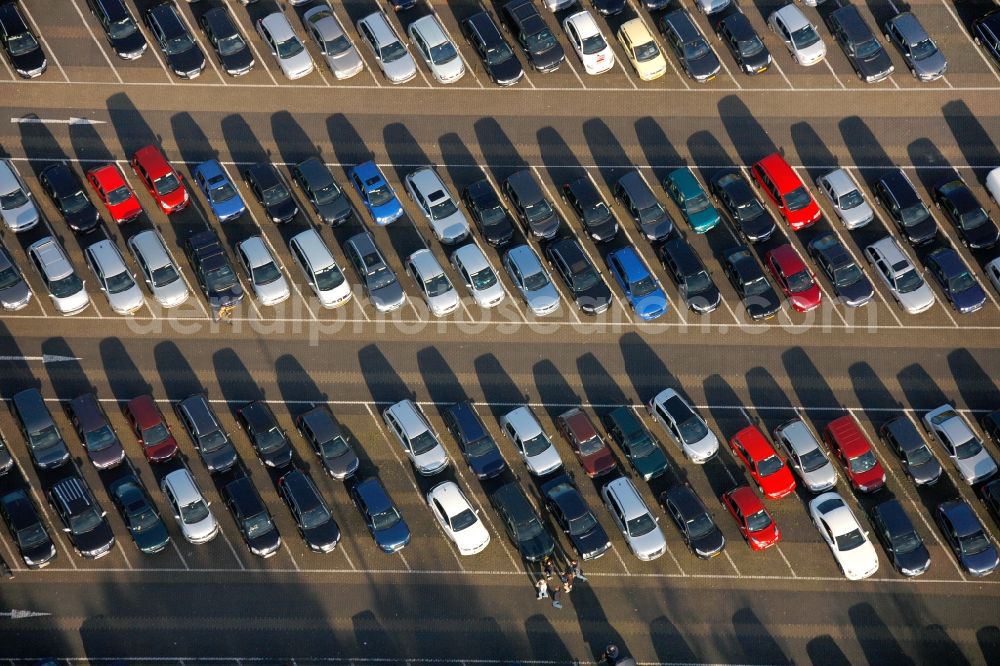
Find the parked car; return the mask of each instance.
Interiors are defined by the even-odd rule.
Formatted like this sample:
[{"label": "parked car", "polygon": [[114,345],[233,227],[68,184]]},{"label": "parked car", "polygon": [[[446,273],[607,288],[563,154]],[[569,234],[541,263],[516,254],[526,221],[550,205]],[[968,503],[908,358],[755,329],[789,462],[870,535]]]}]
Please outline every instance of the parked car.
[{"label": "parked car", "polygon": [[572,408],[555,417],[556,426],[570,445],[589,478],[597,478],[617,470],[617,464],[612,453],[597,431],[589,417],[580,408]]},{"label": "parked car", "polygon": [[718,37],[728,48],[741,70],[750,75],[755,75],[767,71],[773,61],[769,51],[746,16],[742,11],[734,11],[720,19],[715,25],[715,30]]},{"label": "parked car", "polygon": [[561,277],[579,309],[586,314],[596,315],[607,311],[612,301],[612,293],[589,258],[575,238],[562,238],[545,245],[545,254],[549,263]]},{"label": "parked car", "polygon": [[358,470],[360,461],[345,433],[336,422],[326,405],[319,405],[300,415],[296,419],[297,429],[323,464],[324,468],[331,477],[338,480],[344,480],[352,477]]},{"label": "parked car", "polygon": [[243,177],[246,184],[264,210],[270,220],[275,223],[281,224],[289,222],[298,214],[298,207],[287,185],[275,166],[270,163],[257,163],[246,167],[243,171]]},{"label": "parked car", "polygon": [[189,435],[195,448],[210,474],[222,473],[232,469],[240,460],[229,435],[219,421],[205,394],[199,393],[187,397],[177,403],[175,409],[178,419]]},{"label": "parked car", "polygon": [[372,304],[380,312],[390,312],[400,308],[406,303],[406,295],[395,273],[390,267],[376,244],[373,236],[367,232],[363,232],[349,238],[344,245],[344,253],[356,273]]},{"label": "parked car", "polygon": [[987,297],[986,293],[957,251],[949,247],[940,247],[925,255],[924,261],[930,274],[937,280],[945,296],[958,313],[967,314],[980,310],[985,305]]},{"label": "parked car", "polygon": [[938,232],[937,224],[911,182],[901,169],[893,169],[882,175],[873,188],[876,199],[887,213],[902,236],[912,245],[922,245],[934,241]]},{"label": "parked car", "polygon": [[944,502],[938,506],[934,513],[935,519],[949,547],[964,570],[974,576],[985,576],[996,570],[1000,562],[997,548],[975,513],[966,501],[961,499],[955,499]]},{"label": "parked car", "polygon": [[683,167],[669,172],[664,178],[663,187],[673,200],[692,229],[697,233],[706,233],[715,227],[721,219],[718,210],[711,204],[707,195],[701,184],[688,167]]},{"label": "parked car", "polygon": [[138,477],[133,472],[112,481],[109,486],[109,495],[116,506],[136,547],[144,554],[153,554],[161,552],[170,544],[170,536],[158,511]]},{"label": "parked car", "polygon": [[491,308],[496,306],[504,300],[506,293],[495,271],[482,251],[475,243],[469,243],[456,250],[451,254],[450,261],[451,265],[463,280],[470,294],[479,306],[483,308]]},{"label": "parked car", "polygon": [[989,54],[995,65],[1000,65],[1000,10],[992,10],[972,21],[971,30],[973,38],[980,47]]},{"label": "parked car", "polygon": [[570,477],[565,474],[561,474],[541,485],[541,492],[544,499],[547,512],[567,536],[580,558],[585,561],[596,559],[600,557],[611,548],[611,543],[605,531]]},{"label": "parked car", "polygon": [[312,551],[322,553],[332,552],[340,540],[341,532],[325,501],[312,480],[306,473],[293,466],[278,479],[278,491],[288,507],[303,540]]},{"label": "parked car", "polygon": [[13,412],[33,463],[39,470],[52,470],[60,467],[70,461],[70,454],[59,429],[52,417],[39,390],[35,388],[29,388],[15,393],[11,400]]},{"label": "parked car", "polygon": [[533,249],[527,245],[518,245],[507,250],[503,257],[503,263],[512,282],[519,291],[528,307],[535,316],[543,316],[553,313],[560,307],[560,296],[549,275],[542,265]]},{"label": "parked car", "polygon": [[830,232],[825,232],[815,237],[807,246],[808,253],[832,286],[835,294],[846,307],[860,307],[870,302],[874,295],[874,289],[870,281],[837,236]]},{"label": "parked car", "polygon": [[604,423],[609,436],[617,443],[636,472],[646,481],[659,477],[670,470],[670,464],[658,440],[650,433],[632,407],[622,406],[615,408],[605,416]]},{"label": "parked car", "polygon": [[57,556],[57,551],[48,533],[37,508],[25,489],[15,489],[0,495],[0,513],[26,566],[30,569],[40,569],[50,564]]},{"label": "parked car", "polygon": [[686,483],[680,483],[672,486],[661,493],[659,498],[667,514],[673,519],[679,530],[684,541],[696,556],[702,559],[709,559],[720,554],[725,546],[725,538],[700,499],[691,486]]},{"label": "parked car", "polygon": [[410,543],[411,531],[378,477],[372,477],[357,482],[350,487],[350,495],[353,502],[360,512],[368,529],[379,548],[386,553],[396,553]]},{"label": "parked car", "polygon": [[417,52],[423,60],[436,81],[443,84],[455,83],[465,75],[465,64],[456,46],[451,40],[435,14],[431,13],[412,21],[407,28],[407,33]]},{"label": "parked car", "polygon": [[936,300],[933,291],[903,251],[891,236],[887,236],[865,248],[865,257],[899,304],[908,314],[918,314],[931,308]]},{"label": "parked car", "polygon": [[655,320],[667,312],[668,302],[666,295],[653,275],[633,247],[627,246],[621,249],[610,252],[606,257],[608,268],[636,315],[645,321]]},{"label": "parked car", "polygon": [[[8,229],[16,233],[34,228],[40,220],[40,216],[32,195],[13,163],[10,159],[0,159],[0,215]],[[0,7],[8,7],[12,5],[0,5]]]},{"label": "parked car", "polygon": [[770,13],[768,20],[769,27],[785,44],[794,60],[800,65],[811,66],[820,62],[826,57],[826,46],[819,34],[815,25],[809,21],[801,10],[794,3],[789,3]]},{"label": "parked car", "polygon": [[309,228],[293,236],[289,241],[289,249],[292,256],[303,272],[310,287],[322,306],[329,309],[338,307],[349,301],[352,296],[351,286],[347,281],[329,249],[315,229]]},{"label": "parked car", "polygon": [[14,467],[14,460],[5,441],[0,434],[0,477],[8,473]]},{"label": "parked car", "polygon": [[456,244],[466,239],[471,232],[468,222],[447,187],[432,167],[423,167],[410,173],[403,179],[407,192],[428,222],[435,237],[443,244]]},{"label": "parked car", "polygon": [[765,262],[773,278],[785,295],[793,309],[799,312],[807,312],[816,308],[821,304],[823,293],[811,271],[800,257],[791,244],[786,243],[778,246],[768,252],[765,256]]},{"label": "parked car", "polygon": [[32,297],[32,291],[21,272],[6,250],[0,244],[0,307],[7,311],[16,311],[22,309],[28,305]]},{"label": "parked car", "polygon": [[391,83],[398,84],[406,82],[416,77],[417,71],[415,62],[397,35],[385,14],[380,11],[368,15],[359,20],[356,25],[362,41],[370,48],[373,56],[382,72]]},{"label": "parked car", "polygon": [[873,507],[870,513],[871,524],[876,536],[881,543],[895,569],[905,576],[910,577],[918,576],[926,572],[931,563],[931,558],[921,538],[898,500],[892,498]]},{"label": "parked car", "polygon": [[473,508],[457,484],[451,481],[444,481],[431,488],[427,495],[427,501],[432,513],[447,536],[455,545],[460,555],[467,556],[482,552],[490,542],[490,533],[478,516],[478,511]]},{"label": "parked car", "polygon": [[743,246],[737,246],[723,252],[723,270],[741,300],[748,315],[754,321],[767,319],[777,314],[781,305],[776,292],[767,280],[756,259],[749,249]]},{"label": "parked car", "polygon": [[186,466],[182,467],[164,476],[160,482],[160,488],[164,494],[185,539],[192,544],[206,543],[214,539],[220,532],[220,527],[210,509],[210,503],[204,497]]},{"label": "parked car", "polygon": [[214,313],[225,309],[234,307],[242,302],[244,294],[242,286],[215,232],[209,229],[190,235],[185,241],[185,251],[190,261],[199,285]]},{"label": "parked car", "polygon": [[394,222],[403,215],[404,211],[393,189],[386,180],[379,167],[372,161],[367,161],[352,168],[348,173],[348,178],[356,190],[376,225],[383,226]]},{"label": "parked car", "polygon": [[890,58],[855,5],[847,4],[830,12],[826,17],[827,25],[860,79],[868,83],[879,82],[889,77],[895,69]]},{"label": "parked car", "polygon": [[529,562],[538,562],[555,552],[555,542],[539,518],[531,504],[517,483],[510,482],[495,489],[488,493],[490,501],[500,518],[511,540],[515,545],[524,559]]},{"label": "parked car", "polygon": [[1000,241],[1000,231],[965,182],[957,175],[936,185],[933,191],[933,197],[935,204],[955,227],[962,243],[972,250],[985,250],[995,247]]},{"label": "parked car", "polygon": [[277,61],[279,67],[283,74],[290,80],[295,80],[306,76],[314,70],[314,64],[311,56],[302,41],[294,31],[286,17],[279,10],[257,20],[256,29],[261,38]]},{"label": "parked car", "polygon": [[[143,213],[142,207],[118,166],[114,163],[92,168],[86,172],[87,180],[107,209],[113,220],[119,225],[126,224],[135,220]],[[2,177],[2,169],[0,169],[0,177]]]},{"label": "parked car", "polygon": [[944,449],[965,483],[972,485],[978,484],[994,476],[997,472],[997,463],[967,422],[949,403],[928,412],[923,417],[924,426],[932,436]]},{"label": "parked car", "polygon": [[446,407],[442,413],[442,419],[449,431],[456,440],[470,470],[480,480],[495,478],[508,469],[506,462],[496,443],[480,417],[472,401],[464,400]]},{"label": "parked car", "polygon": [[[321,221],[336,226],[348,220],[354,212],[351,204],[343,190],[320,158],[313,156],[289,167],[293,181],[300,189]],[[322,5],[314,9],[326,11]]]},{"label": "parked car", "polygon": [[571,45],[582,63],[585,72],[589,75],[602,74],[615,66],[615,57],[614,52],[604,37],[592,15],[586,9],[574,13],[562,20],[562,26]]},{"label": "parked car", "polygon": [[663,555],[667,548],[666,538],[658,525],[658,518],[653,515],[628,477],[619,477],[604,485],[601,491],[602,498],[616,525],[623,535],[626,542],[637,558],[643,561],[650,561]]},{"label": "parked car", "polygon": [[870,577],[876,573],[879,565],[876,552],[867,534],[841,496],[834,492],[827,492],[820,495],[809,502],[810,515],[823,540],[827,543],[839,567],[848,580],[858,580]]},{"label": "parked car", "polygon": [[150,229],[138,233],[128,238],[127,245],[155,301],[163,308],[177,307],[186,301],[190,293],[178,267],[163,239],[156,230]]},{"label": "parked car", "polygon": [[47,290],[54,306],[61,315],[70,316],[81,312],[90,305],[90,299],[85,289],[85,281],[80,279],[61,244],[53,236],[46,236],[28,246],[27,254],[30,264]]},{"label": "parked car", "polygon": [[737,169],[724,169],[713,176],[709,183],[712,194],[725,210],[732,221],[738,233],[750,244],[768,240],[776,229],[773,217],[764,205],[754,194],[749,184]]},{"label": "parked car", "polygon": [[163,463],[177,456],[179,450],[176,440],[158,407],[149,394],[143,394],[128,401],[123,409],[124,416],[143,451],[145,458],[151,463]]},{"label": "parked car", "polygon": [[565,59],[565,52],[539,13],[532,0],[511,0],[502,6],[501,17],[510,33],[515,36],[530,65],[536,70],[543,73],[555,71]]},{"label": "parked car", "polygon": [[364,70],[364,62],[330,5],[325,3],[320,3],[306,10],[302,16],[303,25],[315,42],[318,49],[326,61],[327,65],[337,80],[344,80],[352,77]]},{"label": "parked car", "polygon": [[205,56],[178,13],[178,9],[172,1],[168,0],[147,8],[144,17],[146,25],[163,54],[167,67],[178,77],[184,79],[193,79],[201,75],[207,64]]},{"label": "parked car", "polygon": [[561,189],[562,198],[577,216],[588,235],[596,242],[607,242],[616,238],[619,228],[617,219],[590,178],[585,177],[576,179],[564,184]]},{"label": "parked car", "polygon": [[752,550],[757,551],[764,550],[778,543],[781,538],[781,531],[776,523],[761,501],[749,486],[740,486],[722,494],[722,501],[723,505],[734,519],[741,534]]},{"label": "parked car", "polygon": [[721,64],[717,56],[689,14],[684,9],[675,9],[664,14],[660,17],[658,25],[666,43],[672,48],[685,73],[696,82],[703,83],[715,78],[721,69]]},{"label": "parked car", "polygon": [[641,18],[633,18],[621,24],[616,34],[617,38],[629,61],[639,78],[644,81],[651,81],[661,77],[667,72],[667,65],[666,60],[658,44]]},{"label": "parked car", "polygon": [[661,391],[648,402],[647,409],[651,417],[664,428],[683,452],[686,457],[696,464],[703,464],[716,455],[719,447],[718,439],[705,422],[681,396],[674,389],[668,388]]},{"label": "parked car", "polygon": [[882,424],[879,428],[880,439],[899,457],[903,470],[918,486],[935,484],[941,477],[944,469],[928,447],[922,435],[908,416],[898,416]]},{"label": "parked car", "polygon": [[229,510],[246,545],[253,554],[266,559],[276,554],[281,545],[280,534],[266,506],[260,497],[250,477],[242,476],[229,482],[222,488],[221,495]]},{"label": "parked car", "polygon": [[881,490],[885,485],[886,477],[884,469],[876,456],[873,448],[861,426],[850,413],[832,420],[823,430],[823,440],[827,446],[843,465],[845,473],[855,490],[865,493]]},{"label": "parked car", "polygon": [[994,479],[983,485],[980,490],[980,498],[994,517],[994,521],[1000,521],[1000,479]]},{"label": "parked car", "polygon": [[766,498],[776,500],[790,495],[796,488],[796,483],[791,471],[785,461],[778,454],[763,432],[754,425],[749,425],[739,431],[729,439],[728,444],[735,458],[745,466],[758,489]]},{"label": "parked car", "polygon": [[928,34],[913,12],[901,12],[888,19],[884,25],[886,39],[894,44],[900,52],[914,78],[921,81],[934,81],[944,76],[948,67],[948,61],[935,42]]},{"label": "parked car", "polygon": [[262,464],[269,468],[279,469],[289,466],[293,460],[293,451],[289,440],[285,432],[278,422],[267,403],[257,400],[246,404],[236,410],[236,419],[246,432],[255,451]]},{"label": "parked car", "polygon": [[182,178],[169,163],[159,148],[153,145],[147,145],[135,151],[131,160],[130,164],[141,182],[159,206],[162,212],[168,215],[182,210],[188,206],[190,198]]},{"label": "parked car", "polygon": [[874,212],[866,200],[862,191],[850,174],[844,168],[837,168],[817,178],[816,182],[817,190],[825,196],[846,228],[852,230],[865,226],[874,219]]},{"label": "parked car", "polygon": [[262,237],[254,235],[236,244],[236,256],[253,291],[257,301],[263,306],[274,306],[290,298],[290,290],[286,279]]},{"label": "parked car", "polygon": [[231,180],[228,173],[218,160],[212,159],[201,163],[195,167],[192,173],[196,184],[202,192],[207,200],[212,213],[221,224],[237,219],[246,211],[246,206],[238,190]]},{"label": "parked car", "polygon": [[679,237],[673,237],[655,249],[664,268],[678,286],[681,296],[688,308],[701,314],[709,313],[717,309],[721,302],[721,294],[696,253],[684,239]]},{"label": "parked car", "polygon": [[21,78],[28,79],[38,77],[46,71],[48,62],[39,39],[27,24],[22,16],[17,2],[10,2],[0,5],[0,40],[12,68]]},{"label": "parked car", "polygon": [[751,168],[751,173],[757,186],[763,190],[793,231],[798,231],[816,222],[822,215],[819,207],[798,175],[779,153],[773,153],[756,162]]},{"label": "parked car", "polygon": [[[57,162],[46,167],[39,173],[38,180],[43,190],[49,197],[67,224],[74,232],[87,233],[96,229],[101,221],[100,214],[87,196],[79,179],[66,162]],[[6,195],[0,201],[6,215]]]},{"label": "parked car", "polygon": [[468,41],[482,61],[489,76],[496,84],[504,87],[513,85],[523,78],[524,72],[519,60],[503,36],[489,13],[482,11],[469,16],[462,23],[462,29]]},{"label": "parked car", "polygon": [[660,241],[674,233],[674,224],[662,203],[657,198],[642,175],[636,170],[630,170],[618,179],[613,189],[613,196],[627,211],[635,223],[640,232],[650,241]]},{"label": "parked car", "polygon": [[439,438],[418,406],[412,400],[402,400],[383,411],[382,415],[388,430],[394,435],[417,472],[423,476],[432,476],[441,472],[449,465],[450,459]]},{"label": "parked car", "polygon": [[106,513],[97,502],[90,488],[80,476],[70,475],[56,482],[48,491],[48,498],[72,545],[79,555],[86,559],[97,559],[108,554],[115,545],[115,537],[106,518]]},{"label": "parked car", "polygon": [[125,458],[125,453],[116,433],[94,393],[85,393],[71,400],[68,405],[68,412],[72,423],[85,448],[88,457],[96,469],[103,470],[112,468],[120,464]]},{"label": "parked car", "polygon": [[520,406],[500,417],[501,432],[513,443],[529,472],[536,477],[543,477],[561,468],[563,464],[558,453],[529,406]]},{"label": "parked car", "polygon": [[803,485],[811,492],[815,494],[827,491],[834,487],[837,481],[837,473],[809,426],[799,418],[794,418],[775,428],[773,432],[774,441],[785,453],[789,464],[795,471]]},{"label": "parked car", "polygon": [[561,220],[552,203],[543,191],[530,169],[523,169],[509,176],[502,185],[503,192],[513,208],[525,232],[538,238],[548,240],[554,238],[560,229]]},{"label": "parked car", "polygon": [[124,0],[88,0],[88,6],[100,25],[110,46],[121,59],[128,60],[135,60],[142,56],[147,49],[148,45],[145,37],[137,25]]},{"label": "parked car", "polygon": [[503,246],[511,240],[514,230],[511,218],[502,204],[499,197],[492,185],[487,179],[483,178],[466,186],[462,193],[462,199],[469,211],[473,221],[486,242],[495,247]]},{"label": "parked car", "polygon": [[199,18],[199,23],[209,44],[213,47],[222,69],[228,74],[235,77],[244,75],[250,72],[256,63],[249,44],[245,39],[228,11],[225,7],[214,7],[203,13]]},{"label": "parked car", "polygon": [[113,241],[105,239],[91,244],[84,251],[84,258],[94,277],[99,289],[105,294],[109,305],[114,312],[125,315],[133,314],[146,304],[141,290],[120,252]]}]

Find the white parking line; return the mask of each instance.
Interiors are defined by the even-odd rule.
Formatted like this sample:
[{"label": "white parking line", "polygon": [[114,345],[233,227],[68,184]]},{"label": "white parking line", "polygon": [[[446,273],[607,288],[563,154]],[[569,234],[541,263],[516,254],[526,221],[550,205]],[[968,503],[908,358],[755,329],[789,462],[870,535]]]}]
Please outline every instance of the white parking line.
[{"label": "white parking line", "polygon": [[573,65],[571,58],[567,55],[565,58],[565,62],[569,67],[580,84],[581,88],[587,89],[587,87],[578,73],[576,69]]},{"label": "white parking line", "polygon": [[174,540],[171,536],[170,542],[179,558],[185,569],[189,570],[190,568],[188,564],[181,551]]},{"label": "white parking line", "polygon": [[39,29],[37,24],[24,2],[18,4],[30,23],[31,23],[35,33],[47,50],[49,55],[55,63],[66,83],[70,81],[56,55],[54,51],[46,39],[44,35]]},{"label": "white parking line", "polygon": [[219,531],[228,546],[241,570],[247,570],[243,563],[232,543],[228,538],[224,531],[220,527]]},{"label": "white parking line", "polygon": [[947,0],[941,0],[941,3],[952,17],[961,32],[965,37],[974,51],[978,54],[985,64],[987,69],[991,72],[998,81],[1000,81],[1000,75],[996,70],[994,64],[990,62],[979,46],[968,33],[966,27],[959,18]]},{"label": "white parking line", "polygon": [[[149,45],[148,50],[153,56],[159,64],[161,69],[166,77],[168,84],[175,86],[178,85],[177,78],[166,66],[159,52],[159,47],[156,41],[147,37]],[[147,85],[158,86],[163,84],[149,83],[129,83],[130,86],[143,85]],[[189,82],[193,85],[204,86],[210,85],[214,86],[218,84],[209,84],[203,81],[201,82]]]},{"label": "white parking line", "polygon": [[793,85],[786,75],[778,62],[778,58],[772,54],[772,62],[776,69],[784,80],[788,85],[790,89],[795,90]]},{"label": "white parking line", "polygon": [[[609,288],[616,301],[630,323],[634,323],[630,310],[619,296],[612,283]],[[578,241],[597,271],[602,273],[601,267],[594,259],[587,248],[586,241]],[[585,172],[595,189],[600,193],[601,189],[590,172],[591,171],[585,169]],[[618,221],[620,229],[624,229],[624,224],[619,221],[612,211],[613,218]],[[585,231],[584,236],[586,235]]]},{"label": "white parking line", "polygon": [[87,19],[77,4],[75,0],[70,0],[82,23],[114,74],[119,83],[124,83],[118,71],[107,54],[104,46],[97,38],[89,24]]},{"label": "white parking line", "polygon": [[828,60],[824,57],[823,61],[826,66],[831,74],[835,79],[840,87],[842,89],[846,90],[846,87],[837,75]]}]

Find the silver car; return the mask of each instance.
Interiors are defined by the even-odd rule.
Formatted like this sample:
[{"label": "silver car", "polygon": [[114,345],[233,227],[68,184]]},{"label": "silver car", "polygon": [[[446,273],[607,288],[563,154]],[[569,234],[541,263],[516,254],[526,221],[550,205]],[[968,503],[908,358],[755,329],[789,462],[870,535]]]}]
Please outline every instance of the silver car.
[{"label": "silver car", "polygon": [[363,232],[348,239],[345,244],[344,250],[348,260],[353,266],[373,305],[379,312],[388,312],[401,308],[406,301],[405,293],[394,272],[389,266],[370,233]]},{"label": "silver car", "polygon": [[360,55],[343,28],[330,6],[324,3],[311,8],[303,14],[303,24],[316,43],[336,79],[340,80],[349,78],[362,71],[364,64]]},{"label": "silver car", "polygon": [[439,82],[445,84],[456,82],[465,74],[465,66],[456,46],[451,40],[434,14],[429,14],[412,22],[407,29],[408,35],[433,76]]},{"label": "silver car", "polygon": [[461,247],[453,252],[450,258],[450,263],[463,280],[466,287],[478,305],[484,308],[491,308],[497,306],[504,300],[506,293],[495,271],[482,251],[476,244],[471,243]]},{"label": "silver car", "polygon": [[531,474],[540,477],[547,475],[561,468],[563,463],[558,453],[529,406],[520,406],[500,417],[500,426],[503,433],[517,448],[519,455]]},{"label": "silver car", "polygon": [[908,314],[917,314],[931,308],[935,302],[934,292],[896,242],[892,237],[887,236],[865,248],[865,257],[902,307]]},{"label": "silver car", "polygon": [[188,469],[182,466],[163,477],[160,485],[174,516],[186,540],[193,544],[199,544],[209,542],[219,534],[220,528],[209,507],[210,503],[205,499]]},{"label": "silver car", "polygon": [[261,37],[275,57],[282,71],[288,79],[293,80],[301,78],[312,72],[314,68],[314,64],[310,55],[300,38],[296,35],[286,17],[280,12],[274,12],[262,18],[257,21],[257,30]]},{"label": "silver car", "polygon": [[260,236],[253,236],[238,243],[236,247],[236,255],[253,289],[257,301],[264,306],[272,306],[282,302],[289,298],[290,294],[289,285],[263,240]]},{"label": "silver car", "polygon": [[819,34],[815,25],[811,23],[800,9],[793,4],[789,3],[771,13],[768,20],[769,27],[783,41],[795,60],[801,65],[810,66],[820,62],[826,57],[826,46]]},{"label": "silver car", "polygon": [[406,263],[406,271],[415,281],[431,313],[438,317],[446,315],[456,310],[460,304],[459,296],[453,285],[434,255],[429,249],[421,249],[410,255]]},{"label": "silver car", "polygon": [[403,400],[387,408],[382,414],[387,427],[397,439],[419,474],[429,476],[439,473],[449,465],[450,459],[440,440],[417,405],[412,400]]},{"label": "silver car", "polygon": [[948,64],[947,60],[915,15],[909,11],[897,14],[888,20],[884,25],[886,40],[896,45],[906,61],[912,75],[920,81],[932,81],[940,78],[946,73]]},{"label": "silver car", "polygon": [[924,425],[935,439],[943,446],[952,462],[966,483],[970,485],[977,484],[990,478],[997,473],[997,464],[963,417],[948,403],[929,412],[923,416]]},{"label": "silver car", "polygon": [[375,58],[386,77],[394,84],[403,83],[412,79],[417,75],[415,62],[395,32],[384,13],[380,12],[375,12],[357,21],[357,29],[362,39],[371,49]]},{"label": "silver car", "polygon": [[38,224],[40,217],[30,192],[10,159],[1,159],[0,164],[0,215],[7,226],[11,231],[18,232],[25,231],[32,228]]},{"label": "silver car", "polygon": [[647,405],[648,412],[668,433],[681,448],[685,456],[697,464],[703,464],[717,454],[720,445],[717,437],[707,424],[681,396],[673,389],[667,388],[658,393]]},{"label": "silver car", "polygon": [[528,245],[519,245],[508,250],[503,257],[504,265],[511,279],[522,295],[526,303],[533,313],[538,316],[544,316],[555,312],[560,304],[560,296],[549,275],[542,265],[534,251]]},{"label": "silver car", "polygon": [[813,493],[819,493],[827,491],[834,487],[837,481],[836,471],[810,429],[801,419],[795,418],[775,428],[773,432],[774,441],[782,448],[791,466],[795,471],[805,487]]},{"label": "silver car", "polygon": [[32,296],[32,291],[16,265],[12,260],[6,250],[0,245],[0,305],[4,310],[13,311],[22,309],[28,305]]},{"label": "silver car", "polygon": [[451,244],[457,243],[467,238],[470,233],[469,223],[444,183],[432,167],[424,167],[408,174],[404,179],[405,188],[410,197],[417,205],[429,223],[436,238],[442,243]]},{"label": "silver car", "polygon": [[141,308],[145,301],[140,289],[117,247],[111,240],[102,240],[88,246],[84,252],[85,260],[93,273],[100,289],[106,296],[111,309],[119,314],[131,314]]},{"label": "silver car", "polygon": [[352,296],[351,288],[331,252],[315,229],[310,228],[291,238],[289,242],[290,253],[303,271],[311,288],[324,308],[335,308],[348,302]]},{"label": "silver car", "polygon": [[658,524],[659,519],[653,515],[628,477],[620,477],[608,483],[601,489],[601,495],[615,523],[633,552],[639,560],[648,561],[661,557],[666,550],[666,539]]},{"label": "silver car", "polygon": [[127,245],[154,299],[162,308],[170,308],[178,306],[185,302],[190,294],[186,283],[159,233],[154,230],[147,230],[134,235],[127,241]]},{"label": "silver car", "polygon": [[874,211],[866,200],[863,193],[849,173],[845,169],[837,168],[817,178],[816,183],[818,189],[829,201],[834,210],[847,229],[856,229],[866,225],[874,218]]},{"label": "silver car", "polygon": [[38,273],[58,311],[65,316],[79,313],[91,303],[83,282],[76,273],[64,250],[55,238],[46,236],[28,247],[28,255],[30,262]]}]

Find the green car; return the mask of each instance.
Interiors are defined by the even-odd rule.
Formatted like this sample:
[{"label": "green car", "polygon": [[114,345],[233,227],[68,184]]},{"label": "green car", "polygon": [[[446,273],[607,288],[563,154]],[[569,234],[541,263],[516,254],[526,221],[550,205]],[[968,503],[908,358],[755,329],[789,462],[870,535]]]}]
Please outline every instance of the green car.
[{"label": "green car", "polygon": [[632,408],[624,406],[613,409],[605,418],[606,430],[622,449],[635,471],[646,481],[663,475],[670,467],[667,457],[657,441],[643,424]]},{"label": "green car", "polygon": [[710,202],[704,189],[689,168],[684,167],[674,170],[666,175],[663,182],[663,187],[680,209],[685,218],[696,233],[706,233],[716,226],[720,221],[720,215],[718,211]]}]

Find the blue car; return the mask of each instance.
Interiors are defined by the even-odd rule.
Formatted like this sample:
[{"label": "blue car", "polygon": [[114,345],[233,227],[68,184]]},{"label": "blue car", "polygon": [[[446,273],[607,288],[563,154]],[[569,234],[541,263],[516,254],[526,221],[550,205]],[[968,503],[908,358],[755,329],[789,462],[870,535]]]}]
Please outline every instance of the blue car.
[{"label": "blue car", "polygon": [[643,320],[654,320],[667,312],[667,297],[656,279],[633,248],[627,247],[608,254],[606,260],[610,271],[621,288],[636,314]]},{"label": "blue car", "polygon": [[443,411],[442,417],[447,428],[456,439],[470,469],[480,480],[497,477],[507,469],[507,465],[496,443],[483,423],[471,401],[465,400],[449,406]]},{"label": "blue car", "polygon": [[408,526],[380,481],[377,477],[372,477],[354,484],[350,490],[351,499],[362,515],[369,530],[380,549],[387,553],[393,553],[399,551],[409,543],[411,536]]},{"label": "blue car", "polygon": [[985,292],[959,255],[954,249],[943,247],[930,252],[925,259],[928,268],[938,281],[943,291],[956,310],[964,314],[973,312],[982,308],[985,304],[987,296]]},{"label": "blue car", "polygon": [[221,224],[239,218],[247,209],[238,191],[219,161],[213,159],[199,164],[193,171],[195,182],[206,198],[213,214]]},{"label": "blue car", "polygon": [[349,178],[361,198],[376,224],[380,226],[388,225],[401,217],[404,211],[392,188],[387,182],[378,166],[372,160],[351,168]]}]

